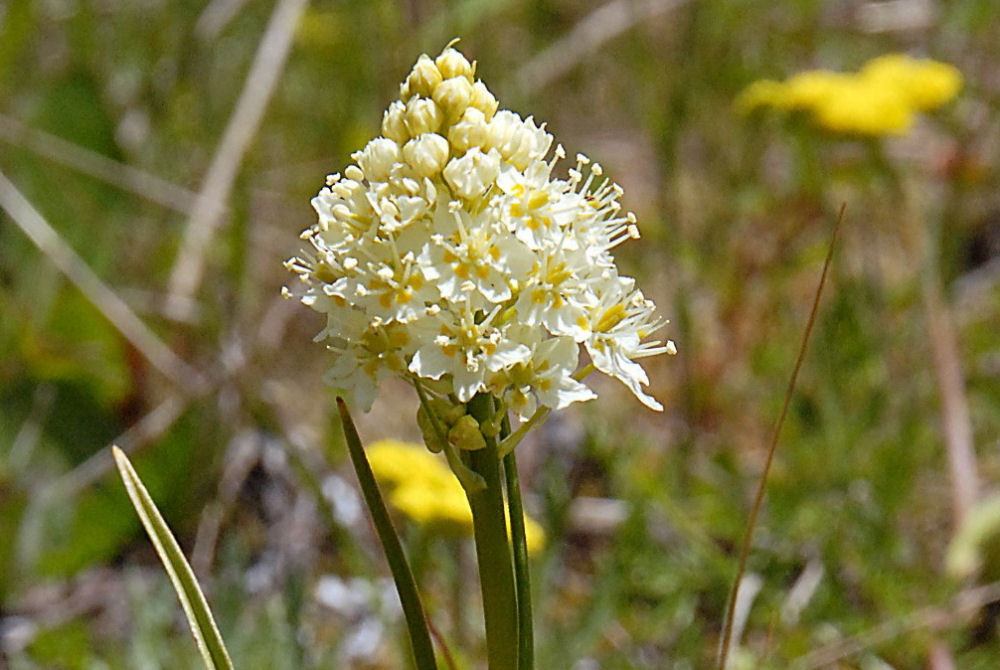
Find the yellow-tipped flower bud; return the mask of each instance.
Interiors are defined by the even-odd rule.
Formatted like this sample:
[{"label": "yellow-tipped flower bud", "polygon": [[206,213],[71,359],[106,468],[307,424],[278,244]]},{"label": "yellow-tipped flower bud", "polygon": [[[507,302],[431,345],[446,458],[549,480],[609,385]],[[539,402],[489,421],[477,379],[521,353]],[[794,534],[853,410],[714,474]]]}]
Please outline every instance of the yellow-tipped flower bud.
[{"label": "yellow-tipped flower bud", "polygon": [[420,56],[408,77],[405,83],[408,95],[419,95],[425,97],[431,97],[432,93],[443,78],[434,62],[425,54]]},{"label": "yellow-tipped flower bud", "polygon": [[424,133],[406,143],[403,147],[403,158],[419,177],[430,177],[439,173],[449,158],[449,145],[445,138],[435,133]]},{"label": "yellow-tipped flower bud", "polygon": [[488,89],[483,82],[479,81],[472,86],[470,105],[482,111],[487,121],[492,119],[498,108],[498,101]]},{"label": "yellow-tipped flower bud", "polygon": [[447,48],[436,58],[435,63],[443,78],[447,79],[454,77],[466,77],[471,78],[474,71],[472,64],[461,53],[451,47]]},{"label": "yellow-tipped flower bud", "polygon": [[389,106],[384,113],[381,128],[383,136],[392,140],[401,145],[411,138],[406,125],[406,107],[401,101],[394,101]]},{"label": "yellow-tipped flower bud", "polygon": [[454,77],[441,81],[433,91],[433,99],[444,112],[451,123],[462,117],[471,100],[472,85],[466,77]]},{"label": "yellow-tipped flower bud", "polygon": [[483,112],[475,107],[468,107],[459,121],[448,129],[448,139],[455,154],[460,155],[474,147],[482,148],[486,144],[488,136],[488,126]]},{"label": "yellow-tipped flower bud", "polygon": [[439,130],[444,119],[442,111],[432,99],[419,97],[413,97],[406,105],[406,113],[405,117],[406,127],[412,138],[424,133],[434,133]]}]

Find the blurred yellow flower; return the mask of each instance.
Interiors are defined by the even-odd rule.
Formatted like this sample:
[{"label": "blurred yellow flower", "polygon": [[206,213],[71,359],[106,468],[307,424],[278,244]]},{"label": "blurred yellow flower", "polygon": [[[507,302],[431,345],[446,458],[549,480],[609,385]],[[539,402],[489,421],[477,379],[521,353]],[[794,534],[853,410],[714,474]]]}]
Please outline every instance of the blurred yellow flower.
[{"label": "blurred yellow flower", "polygon": [[836,92],[812,108],[816,122],[821,126],[835,132],[871,135],[894,135],[905,134],[912,126],[914,116],[912,108],[897,91],[859,78],[845,83]]},{"label": "blurred yellow flower", "polygon": [[888,54],[869,61],[861,70],[860,76],[872,84],[892,88],[898,91],[914,109],[922,111],[932,110],[945,104],[955,98],[962,87],[963,79],[960,71],[952,65],[928,59],[913,59],[903,54]]},{"label": "blurred yellow flower", "polygon": [[367,456],[375,477],[391,489],[401,487],[406,484],[416,482],[429,488],[445,488],[458,483],[449,469],[440,463],[436,457],[425,449],[413,444],[396,440],[386,439],[372,444],[366,451]]},{"label": "blurred yellow flower", "polygon": [[799,73],[782,82],[762,80],[751,83],[737,98],[735,106],[742,113],[748,113],[760,107],[771,107],[786,111],[808,111],[817,125],[832,131],[868,135],[898,135],[907,133],[912,126],[915,112],[932,110],[952,100],[963,86],[961,73],[951,65],[927,59],[914,59],[902,54],[888,54],[874,59],[865,64],[858,73],[841,73],[824,70],[812,70]]},{"label": "blurred yellow flower", "polygon": [[847,92],[854,82],[850,75],[822,70],[815,70],[802,72],[788,79],[784,85],[780,85],[782,89],[778,98],[779,106],[789,110],[804,110],[821,108],[833,100]]},{"label": "blurred yellow flower", "polygon": [[[473,528],[473,516],[464,490],[452,471],[437,456],[421,446],[395,440],[382,440],[371,445],[366,451],[375,478],[388,489],[387,499],[391,505],[410,520],[420,525],[432,527],[440,532],[458,535],[471,535]],[[544,547],[545,535],[541,525],[525,515],[525,535],[529,554],[535,554]]]}]

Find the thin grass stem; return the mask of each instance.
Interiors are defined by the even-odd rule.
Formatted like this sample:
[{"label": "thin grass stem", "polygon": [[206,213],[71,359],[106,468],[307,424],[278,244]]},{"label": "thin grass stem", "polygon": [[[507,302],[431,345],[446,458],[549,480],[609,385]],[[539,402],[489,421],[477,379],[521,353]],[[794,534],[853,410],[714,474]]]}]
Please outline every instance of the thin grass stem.
[{"label": "thin grass stem", "polygon": [[774,428],[763,471],[761,475],[741,544],[737,572],[729,599],[717,665],[717,670],[725,670],[732,640],[737,595],[744,576],[753,534],[766,490],[766,486],[781,430],[786,417],[816,318],[821,297],[831,263],[836,242],[843,220],[846,205],[842,205],[830,240],[820,279],[814,295],[810,313],[785,395],[781,411]]}]

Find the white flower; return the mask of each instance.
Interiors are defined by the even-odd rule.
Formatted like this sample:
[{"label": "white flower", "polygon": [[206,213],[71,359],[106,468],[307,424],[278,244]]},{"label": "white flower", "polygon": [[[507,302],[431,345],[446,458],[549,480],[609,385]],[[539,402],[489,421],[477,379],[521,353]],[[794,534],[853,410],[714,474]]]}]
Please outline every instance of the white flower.
[{"label": "white flower", "polygon": [[496,314],[496,310],[482,322],[476,323],[475,314],[468,309],[461,310],[458,323],[448,323],[442,319],[439,334],[415,352],[409,370],[418,376],[436,380],[446,374],[451,375],[454,391],[460,401],[467,402],[478,392],[485,390],[485,377],[488,372],[496,372],[527,361],[531,352],[526,346],[504,337],[504,333],[490,323]]},{"label": "white flower", "polygon": [[535,126],[532,116],[523,121],[515,112],[503,110],[495,114],[489,125],[490,144],[498,149],[504,159],[520,171],[526,169],[531,161],[541,159],[548,153],[553,137],[542,128]]},{"label": "white flower", "polygon": [[589,268],[585,254],[579,250],[569,251],[562,247],[541,250],[536,256],[536,265],[529,280],[519,293],[515,306],[521,323],[531,326],[542,325],[550,333],[557,336],[567,335],[578,341],[583,341],[587,334],[583,324],[587,321],[588,309],[595,299],[589,285],[580,281],[580,277],[585,276]]},{"label": "white flower", "polygon": [[465,403],[480,393],[494,394],[523,421],[542,408],[558,409],[596,397],[579,379],[579,347],[586,348],[594,368],[620,380],[648,407],[662,408],[644,389],[649,380],[638,359],[675,350],[672,342],[646,341],[663,324],[632,279],[619,274],[611,251],[620,243],[639,236],[634,216],[620,209],[621,188],[604,177],[601,167],[580,154],[565,178],[552,175],[565,153],[543,126],[499,107],[496,99],[475,76],[475,65],[450,46],[437,59],[421,56],[383,116],[380,135],[351,157],[357,163],[330,177],[312,203],[319,220],[301,235],[308,248],[285,264],[301,281],[287,292],[328,317],[326,327],[317,336],[335,355],[326,379],[367,410],[383,381],[391,376],[420,382],[438,404]]},{"label": "white flower", "polygon": [[585,345],[596,368],[602,372],[621,380],[644,405],[658,411],[662,411],[662,405],[641,389],[649,383],[645,370],[633,359],[664,353],[674,353],[676,349],[670,340],[665,344],[655,341],[642,344],[643,339],[662,326],[663,322],[653,316],[654,305],[637,290],[623,297],[629,284],[623,283],[614,287],[621,290],[602,296],[601,301],[593,311],[590,325],[590,333]]},{"label": "white flower", "polygon": [[435,283],[445,299],[451,302],[471,301],[475,309],[487,309],[506,302],[513,296],[512,284],[518,277],[526,274],[532,263],[531,252],[515,238],[504,234],[499,226],[474,225],[476,221],[464,210],[450,204],[445,208],[440,208],[435,219],[435,231],[430,238],[431,244],[425,246],[420,257],[420,262],[427,280]]},{"label": "white flower", "polygon": [[361,169],[368,181],[385,181],[388,177],[390,170],[398,162],[400,153],[399,145],[393,140],[383,137],[379,137],[368,143],[363,151],[351,155]]},{"label": "white flower", "polygon": [[[370,408],[376,396],[379,383],[388,377],[399,374],[405,366],[404,360],[413,349],[409,334],[404,328],[397,326],[365,326],[364,319],[353,316],[349,310],[330,315],[327,328],[318,337],[326,335],[328,348],[336,354],[333,367],[328,370],[324,378],[332,387],[347,393],[367,412]],[[330,338],[331,333],[337,334]]]},{"label": "white flower", "polygon": [[510,409],[514,411],[521,420],[526,420],[536,411],[538,404],[555,409],[561,409],[575,402],[586,401],[597,397],[593,391],[570,375],[577,365],[579,349],[575,341],[568,337],[550,337],[543,340],[539,329],[525,326],[514,326],[507,333],[508,337],[528,347],[531,353],[528,359],[493,375],[489,387],[503,397]]},{"label": "white flower", "polygon": [[495,181],[500,171],[500,155],[496,149],[490,149],[488,153],[484,153],[477,147],[472,147],[460,158],[452,159],[444,170],[444,177],[454,194],[467,200],[471,200],[480,197]]},{"label": "white flower", "polygon": [[579,233],[581,214],[591,217],[591,212],[581,208],[581,198],[572,191],[572,185],[562,180],[550,180],[551,165],[537,160],[522,172],[506,164],[497,180],[497,186],[507,197],[497,201],[502,216],[511,232],[533,249],[539,249],[556,244],[563,249],[572,251],[580,248],[580,242],[576,237]]}]

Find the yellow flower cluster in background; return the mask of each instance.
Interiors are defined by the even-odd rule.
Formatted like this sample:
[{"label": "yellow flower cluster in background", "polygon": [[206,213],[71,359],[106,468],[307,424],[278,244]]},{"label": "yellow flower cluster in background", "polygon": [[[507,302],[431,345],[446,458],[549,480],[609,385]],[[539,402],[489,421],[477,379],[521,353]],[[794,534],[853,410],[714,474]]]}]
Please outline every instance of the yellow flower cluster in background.
[{"label": "yellow flower cluster in background", "polygon": [[736,102],[737,109],[746,114],[760,107],[771,107],[787,111],[810,111],[813,119],[820,127],[837,132],[871,135],[903,135],[911,129],[916,112],[933,110],[952,100],[962,87],[962,75],[954,66],[929,59],[915,59],[903,54],[888,54],[869,61],[856,73],[841,73],[825,70],[806,71],[793,76],[783,82],[760,80],[753,83],[742,92]]},{"label": "yellow flower cluster in background", "polygon": [[[374,443],[365,450],[375,478],[388,490],[387,499],[394,508],[417,524],[434,527],[438,531],[459,535],[471,535],[473,528],[473,518],[465,492],[455,475],[439,457],[421,446],[395,440],[384,440]],[[544,531],[536,521],[525,516],[525,530],[528,552],[533,555],[543,548],[545,539]]]}]

